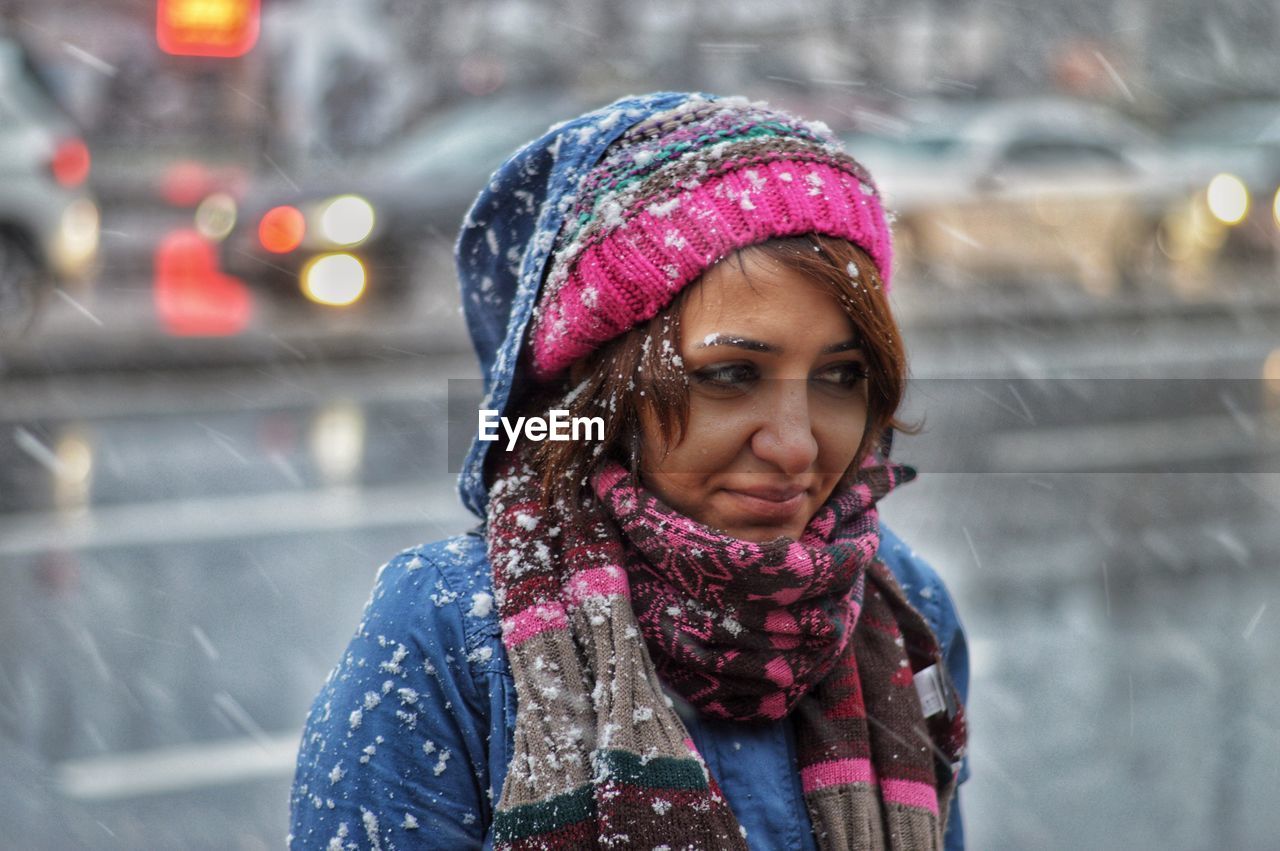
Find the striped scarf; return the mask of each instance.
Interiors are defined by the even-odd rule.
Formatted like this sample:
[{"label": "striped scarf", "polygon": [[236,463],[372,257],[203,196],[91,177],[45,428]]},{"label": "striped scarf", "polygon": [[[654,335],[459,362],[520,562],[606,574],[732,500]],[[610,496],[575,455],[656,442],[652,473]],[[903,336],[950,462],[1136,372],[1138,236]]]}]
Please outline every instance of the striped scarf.
[{"label": "striped scarf", "polygon": [[794,713],[802,787],[819,849],[940,849],[954,779],[950,769],[964,746],[963,714],[923,716],[912,673],[941,661],[936,639],[875,554],[880,540],[875,502],[913,472],[897,465],[870,464],[829,499],[797,542],[787,538],[759,544],[728,537],[670,509],[615,463],[593,477],[594,495],[572,512],[541,506],[539,481],[528,464],[515,459],[501,472],[490,493],[488,545],[502,629],[519,696],[514,751],[493,824],[497,849],[617,848],[746,849],[740,826],[662,689],[661,682],[706,715],[743,721],[776,721]]}]

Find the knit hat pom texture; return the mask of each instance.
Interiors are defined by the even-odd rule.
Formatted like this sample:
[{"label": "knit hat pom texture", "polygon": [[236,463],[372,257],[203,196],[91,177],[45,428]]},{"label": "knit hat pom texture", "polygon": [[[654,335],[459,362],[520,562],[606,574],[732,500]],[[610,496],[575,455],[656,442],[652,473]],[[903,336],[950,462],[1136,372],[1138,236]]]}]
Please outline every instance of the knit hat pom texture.
[{"label": "knit hat pom texture", "polygon": [[741,98],[711,99],[696,96],[675,109],[653,115],[630,128],[583,177],[553,252],[542,295],[534,314],[531,337],[535,379],[548,380],[604,343],[657,314],[682,289],[731,252],[775,238],[814,233],[850,240],[870,255],[887,289],[892,255],[889,224],[877,191],[867,171],[845,152],[826,127]]}]

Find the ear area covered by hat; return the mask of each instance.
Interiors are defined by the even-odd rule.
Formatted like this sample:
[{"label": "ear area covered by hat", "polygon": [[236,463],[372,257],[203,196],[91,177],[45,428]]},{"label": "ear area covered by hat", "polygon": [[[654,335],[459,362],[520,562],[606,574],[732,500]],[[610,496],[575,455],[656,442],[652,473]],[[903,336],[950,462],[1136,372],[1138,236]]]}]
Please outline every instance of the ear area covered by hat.
[{"label": "ear area covered by hat", "polygon": [[[682,289],[731,252],[775,238],[815,233],[846,239],[867,251],[888,285],[892,251],[886,214],[870,176],[837,142],[826,127],[741,98],[670,92],[624,99],[556,126],[518,151],[496,171],[464,220],[455,253],[466,318],[484,377],[484,408],[505,410],[524,345],[533,380],[548,381],[604,343],[656,315]],[[477,516],[485,516],[484,458],[491,443],[473,440],[458,483],[463,501]]]}]

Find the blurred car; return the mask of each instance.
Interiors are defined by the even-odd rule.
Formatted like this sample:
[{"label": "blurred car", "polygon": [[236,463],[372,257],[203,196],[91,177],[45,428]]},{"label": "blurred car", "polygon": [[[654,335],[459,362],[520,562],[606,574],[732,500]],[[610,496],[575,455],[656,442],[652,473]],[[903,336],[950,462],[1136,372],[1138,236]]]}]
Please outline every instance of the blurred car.
[{"label": "blurred car", "polygon": [[1214,106],[1173,127],[1168,143],[1178,171],[1186,180],[1184,193],[1171,208],[1163,229],[1167,252],[1192,275],[1203,279],[1216,261],[1275,260],[1280,257],[1280,100],[1245,100]]},{"label": "blurred car", "polygon": [[41,302],[53,287],[87,282],[96,264],[100,234],[99,207],[87,186],[90,169],[90,151],[69,116],[63,112],[22,44],[0,30],[0,187],[0,326],[0,333],[8,335],[29,326]]},{"label": "blurred car", "polygon": [[226,230],[222,245],[222,264],[227,271],[267,293],[334,306],[348,306],[363,298],[394,299],[411,294],[428,244],[451,241],[467,209],[496,167],[521,144],[541,134],[554,121],[582,111],[582,103],[566,101],[565,97],[524,94],[481,97],[437,114],[382,151],[357,173],[298,183],[280,176],[255,182],[237,208],[227,196],[210,196],[197,210],[197,222],[203,232],[211,233],[208,222],[236,221]]},{"label": "blurred car", "polygon": [[897,219],[895,230],[900,268],[908,277],[931,278],[955,285],[992,278],[1070,277],[1094,292],[1108,292],[1145,274],[1160,218],[1172,192],[1156,142],[1138,126],[1105,107],[1062,99],[1010,100],[1012,101],[916,104],[899,117],[899,131],[853,134],[845,139],[848,149],[872,171]]}]

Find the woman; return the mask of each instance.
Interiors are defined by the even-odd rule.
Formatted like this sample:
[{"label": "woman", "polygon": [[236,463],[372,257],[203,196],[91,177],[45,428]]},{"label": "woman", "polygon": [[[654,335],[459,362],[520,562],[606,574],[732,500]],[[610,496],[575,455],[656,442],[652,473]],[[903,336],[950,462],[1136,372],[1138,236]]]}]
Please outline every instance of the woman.
[{"label": "woman", "polygon": [[552,129],[501,166],[465,221],[457,253],[468,321],[486,379],[486,407],[514,421],[558,409],[601,420],[604,433],[579,441],[474,441],[460,480],[463,500],[485,523],[467,535],[406,551],[382,569],[356,635],[312,708],[292,797],[291,845],[297,848],[958,848],[964,845],[954,791],[962,772],[967,651],[951,601],[936,574],[878,522],[874,502],[914,473],[887,461],[887,435],[904,387],[903,349],[885,297],[891,253],[886,217],[869,176],[817,125],[738,99],[668,93],[624,100]]}]

